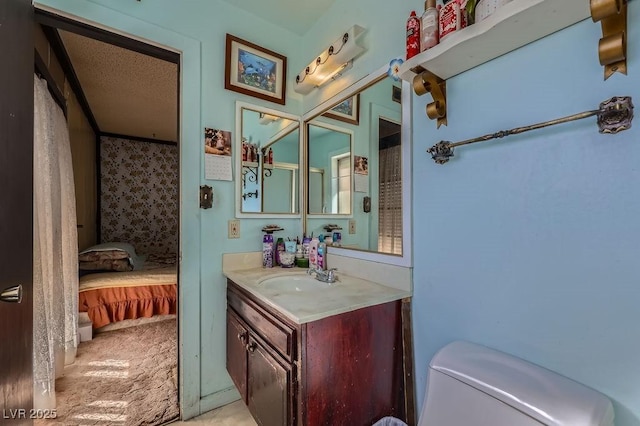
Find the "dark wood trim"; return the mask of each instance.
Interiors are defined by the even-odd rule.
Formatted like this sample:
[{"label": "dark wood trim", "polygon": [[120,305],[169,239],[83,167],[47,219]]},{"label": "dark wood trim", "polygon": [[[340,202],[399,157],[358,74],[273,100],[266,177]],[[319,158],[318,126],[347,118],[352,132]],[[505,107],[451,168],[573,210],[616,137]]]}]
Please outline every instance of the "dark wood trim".
[{"label": "dark wood trim", "polygon": [[76,73],[59,34],[55,28],[43,25],[42,28],[48,40],[53,51],[56,56],[75,95],[83,111],[93,130],[96,135],[100,134],[100,130],[96,120],[92,112]]},{"label": "dark wood trim", "polygon": [[178,143],[175,141],[169,141],[150,138],[118,134],[117,133],[101,132],[100,136],[117,138],[130,140],[135,141],[146,142],[158,144],[169,145],[175,146]]},{"label": "dark wood trim", "polygon": [[56,102],[62,109],[65,117],[67,117],[67,109],[66,100],[62,92],[61,92],[48,68],[45,63],[38,51],[34,49],[34,59],[35,71],[38,75],[46,80],[48,85],[48,88],[53,97]]},{"label": "dark wood trim", "polygon": [[36,21],[44,26],[57,28],[95,39],[123,48],[131,50],[176,64],[180,64],[180,54],[155,46],[89,25],[84,23],[78,22],[63,16],[39,9],[35,9],[35,15]]},{"label": "dark wood trim", "polygon": [[417,421],[415,406],[415,391],[413,347],[412,329],[411,298],[406,298],[402,300],[401,315],[402,328],[403,370],[404,406],[405,410],[406,421],[409,426],[416,425]]}]

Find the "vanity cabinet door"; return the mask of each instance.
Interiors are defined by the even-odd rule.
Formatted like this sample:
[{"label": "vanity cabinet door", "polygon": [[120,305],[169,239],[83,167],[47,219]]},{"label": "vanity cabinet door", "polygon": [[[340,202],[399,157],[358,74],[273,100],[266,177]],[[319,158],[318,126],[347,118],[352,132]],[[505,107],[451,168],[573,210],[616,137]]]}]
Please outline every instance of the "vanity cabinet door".
[{"label": "vanity cabinet door", "polygon": [[248,407],[258,424],[264,426],[280,426],[292,424],[292,365],[279,359],[275,354],[271,354],[264,346],[251,336],[247,347],[248,353]]},{"label": "vanity cabinet door", "polygon": [[227,349],[226,353],[227,357],[226,363],[228,372],[239,391],[245,404],[248,402],[247,397],[247,345],[249,341],[249,333],[248,331],[231,309],[227,309]]}]

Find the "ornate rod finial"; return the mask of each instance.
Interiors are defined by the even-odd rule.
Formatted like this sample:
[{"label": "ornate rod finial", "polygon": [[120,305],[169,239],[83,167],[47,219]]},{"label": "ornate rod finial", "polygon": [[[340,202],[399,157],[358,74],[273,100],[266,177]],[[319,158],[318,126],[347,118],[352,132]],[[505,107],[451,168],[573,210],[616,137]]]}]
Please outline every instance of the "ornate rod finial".
[{"label": "ornate rod finial", "polygon": [[436,144],[427,150],[428,153],[431,154],[433,160],[438,164],[444,164],[449,161],[450,157],[454,157],[454,149],[449,141],[441,141]]},{"label": "ornate rod finial", "polygon": [[631,96],[623,96],[621,97],[613,97],[601,103],[597,117],[597,121],[600,133],[617,133],[631,128],[633,116],[633,107]]}]

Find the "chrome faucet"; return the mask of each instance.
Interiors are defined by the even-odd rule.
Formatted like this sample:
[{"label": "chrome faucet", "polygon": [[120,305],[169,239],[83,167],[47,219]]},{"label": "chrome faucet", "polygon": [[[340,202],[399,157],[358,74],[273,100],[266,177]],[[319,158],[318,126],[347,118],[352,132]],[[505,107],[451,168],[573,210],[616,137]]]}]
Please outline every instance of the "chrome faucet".
[{"label": "chrome faucet", "polygon": [[314,269],[311,268],[306,271],[310,275],[315,274],[315,278],[320,281],[329,283],[333,283],[336,281],[337,277],[334,272],[338,269],[336,268],[332,268],[328,270],[318,269],[320,268]]}]

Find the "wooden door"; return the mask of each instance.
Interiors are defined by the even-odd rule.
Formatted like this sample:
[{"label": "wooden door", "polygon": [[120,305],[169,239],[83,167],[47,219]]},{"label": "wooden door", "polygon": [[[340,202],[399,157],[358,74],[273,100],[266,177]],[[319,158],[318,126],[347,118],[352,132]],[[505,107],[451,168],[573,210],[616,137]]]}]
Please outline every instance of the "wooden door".
[{"label": "wooden door", "polygon": [[[32,378],[32,335],[33,217],[33,125],[34,45],[33,38],[34,20],[31,0],[1,0],[0,5],[0,56],[4,62],[0,69],[0,174],[0,186],[2,193],[0,204],[0,293],[11,287],[21,286],[22,294],[21,301],[0,301],[0,408],[3,414],[2,424],[6,421],[11,424],[30,424],[29,410],[32,406],[33,383]],[[3,299],[13,300],[6,292]]]},{"label": "wooden door", "polygon": [[251,336],[247,347],[248,355],[248,407],[257,423],[262,426],[282,426],[292,424],[290,396],[292,374],[291,365],[279,360],[267,350]]},{"label": "wooden door", "polygon": [[227,309],[227,334],[226,339],[227,343],[226,354],[226,364],[228,372],[241,395],[241,397],[246,405],[247,401],[247,353],[246,346],[248,342],[249,336],[248,330],[241,323],[237,316],[229,309]]}]

